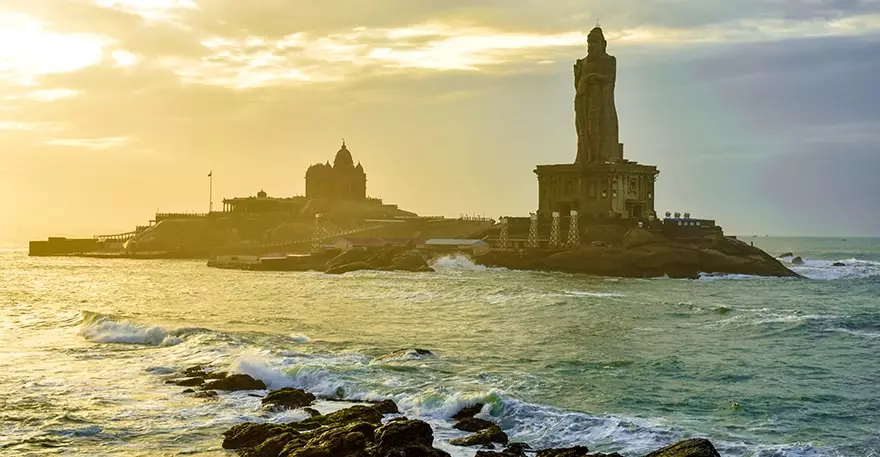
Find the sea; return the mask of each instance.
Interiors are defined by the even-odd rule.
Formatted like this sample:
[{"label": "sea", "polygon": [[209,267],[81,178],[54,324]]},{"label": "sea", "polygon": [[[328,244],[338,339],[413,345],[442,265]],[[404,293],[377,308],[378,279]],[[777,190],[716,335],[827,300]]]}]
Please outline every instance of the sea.
[{"label": "sea", "polygon": [[[479,416],[498,422],[511,438],[541,448],[584,444],[598,452],[616,452],[635,457],[688,437],[708,437],[724,457],[880,457],[880,238],[744,238],[774,255],[790,252],[805,259],[804,265],[792,266],[805,279],[770,279],[746,276],[704,275],[700,280],[611,278],[482,268],[463,257],[444,257],[433,263],[437,273],[357,272],[336,276],[319,273],[234,271],[207,268],[203,260],[103,260],[80,258],[30,258],[23,250],[0,251],[0,455],[173,456],[232,456],[221,448],[221,432],[241,422],[288,422],[305,418],[303,412],[266,413],[254,392],[227,393],[214,400],[197,399],[164,382],[172,373],[196,364],[208,364],[263,379],[271,389],[294,385],[325,397],[358,400],[394,399],[405,416],[429,421],[435,431],[435,445],[458,457],[472,457],[476,449],[451,447],[447,441],[465,434],[454,430],[449,417],[466,405],[486,404]],[[341,403],[321,400],[318,410],[339,409]],[[432,355],[418,355],[415,348],[431,350]]]}]

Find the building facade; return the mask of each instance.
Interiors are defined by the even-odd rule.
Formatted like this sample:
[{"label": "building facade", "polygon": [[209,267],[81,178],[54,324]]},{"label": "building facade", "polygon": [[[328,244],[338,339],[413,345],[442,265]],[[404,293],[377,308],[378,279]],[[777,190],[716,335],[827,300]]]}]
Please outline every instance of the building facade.
[{"label": "building facade", "polygon": [[587,219],[646,219],[652,216],[656,217],[655,206],[655,181],[659,172],[656,166],[641,165],[631,161],[623,160],[603,163],[544,165],[538,165],[535,170],[538,179],[539,195],[538,215],[542,218],[549,218],[555,211],[566,217],[573,210],[578,211],[581,217]]},{"label": "building facade", "polygon": [[344,141],[336,155],[333,164],[328,163],[311,165],[306,173],[306,199],[323,199],[357,201],[366,200],[366,176],[363,166],[359,163],[355,165],[351,154]]}]

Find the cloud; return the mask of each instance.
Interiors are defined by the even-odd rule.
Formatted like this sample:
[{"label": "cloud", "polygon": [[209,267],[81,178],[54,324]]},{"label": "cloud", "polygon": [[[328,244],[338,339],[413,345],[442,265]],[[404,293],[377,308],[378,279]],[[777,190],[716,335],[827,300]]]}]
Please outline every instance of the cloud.
[{"label": "cloud", "polygon": [[131,138],[125,137],[107,137],[105,138],[58,138],[45,141],[46,145],[57,146],[101,150],[115,148],[131,143]]},{"label": "cloud", "polygon": [[23,15],[0,12],[0,51],[0,80],[10,80],[18,84],[32,84],[35,77],[44,74],[69,72],[92,65],[100,61],[103,47],[106,45],[107,39],[91,34],[60,34],[46,30],[41,23]]}]

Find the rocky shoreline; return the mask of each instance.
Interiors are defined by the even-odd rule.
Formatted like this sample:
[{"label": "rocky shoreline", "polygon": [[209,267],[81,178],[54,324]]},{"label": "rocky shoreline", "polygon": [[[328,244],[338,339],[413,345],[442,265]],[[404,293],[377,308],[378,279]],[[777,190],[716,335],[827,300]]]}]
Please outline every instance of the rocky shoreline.
[{"label": "rocky shoreline", "polygon": [[[632,229],[617,237],[594,240],[575,249],[492,250],[487,254],[471,259],[478,265],[516,270],[575,273],[600,276],[640,278],[650,277],[699,278],[701,274],[733,274],[772,277],[800,277],[777,259],[761,250],[734,238],[722,236],[710,236],[688,240],[676,240],[642,229]],[[328,252],[318,254],[277,258],[254,258],[232,257],[208,261],[208,267],[265,271],[317,271],[334,274],[365,270],[388,271],[432,272],[430,264],[440,253],[393,247],[375,249],[353,248],[340,253]]]},{"label": "rocky shoreline", "polygon": [[[223,433],[222,448],[235,451],[240,457],[450,457],[448,452],[434,447],[434,431],[427,422],[402,416],[394,401],[368,402],[335,398],[324,400],[345,401],[358,404],[323,415],[311,407],[318,398],[313,394],[296,388],[283,388],[267,392],[261,399],[262,409],[275,412],[292,409],[300,409],[310,417],[298,422],[278,423],[264,423],[248,422],[234,425]],[[455,429],[471,434],[449,441],[450,445],[475,449],[477,457],[623,457],[619,454],[591,453],[587,446],[582,445],[561,449],[534,449],[526,443],[511,442],[506,433],[494,422],[476,417],[485,405],[475,404],[464,408],[449,419]],[[267,387],[265,383],[246,374],[230,374],[211,367],[195,366],[169,376],[165,383],[187,387],[183,392],[210,401],[227,391],[266,391]],[[688,439],[652,452],[644,457],[720,457],[711,442],[705,439]]]}]

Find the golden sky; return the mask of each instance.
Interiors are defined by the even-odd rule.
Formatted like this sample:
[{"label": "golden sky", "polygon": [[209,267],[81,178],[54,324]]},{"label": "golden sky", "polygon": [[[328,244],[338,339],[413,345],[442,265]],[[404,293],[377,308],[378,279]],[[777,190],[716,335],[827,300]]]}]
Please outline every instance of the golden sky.
[{"label": "golden sky", "polygon": [[[770,77],[757,69],[800,71],[797,61],[774,67],[794,50],[828,56],[828,47],[874,65],[878,54],[856,54],[880,34],[880,5],[877,1],[703,0],[646,2],[641,0],[486,0],[482,1],[352,0],[299,1],[287,0],[4,0],[0,5],[0,212],[0,239],[15,242],[52,235],[87,236],[97,233],[126,231],[147,221],[154,211],[206,211],[208,195],[207,171],[214,170],[214,198],[251,195],[262,189],[277,197],[303,193],[306,166],[331,159],[343,137],[368,174],[368,193],[422,214],[455,216],[465,213],[525,215],[537,205],[533,165],[574,160],[571,63],[583,55],[586,34],[600,16],[612,52],[620,59],[618,93],[622,136],[629,158],[661,166],[657,209],[689,210],[739,230],[797,232],[808,222],[786,225],[787,216],[778,212],[793,202],[737,191],[742,182],[766,183],[767,178],[753,174],[757,155],[765,168],[779,164],[769,157],[791,154],[778,130],[802,139],[820,133],[795,113],[771,132],[755,119],[731,90],[757,98],[769,83],[787,87],[784,81],[762,80],[748,85],[749,78]],[[878,145],[876,109],[839,125],[821,125],[830,131],[810,145],[832,137],[868,135],[859,145]],[[742,178],[719,172],[688,180],[689,173],[716,167],[719,162]],[[718,186],[716,199],[699,188],[706,182]],[[811,68],[830,72],[835,61],[825,60]],[[732,69],[722,77],[714,73],[718,61]],[[670,102],[663,94],[680,94],[687,103]],[[742,200],[742,204],[719,204],[724,199]],[[745,134],[757,143],[741,143]]]}]

